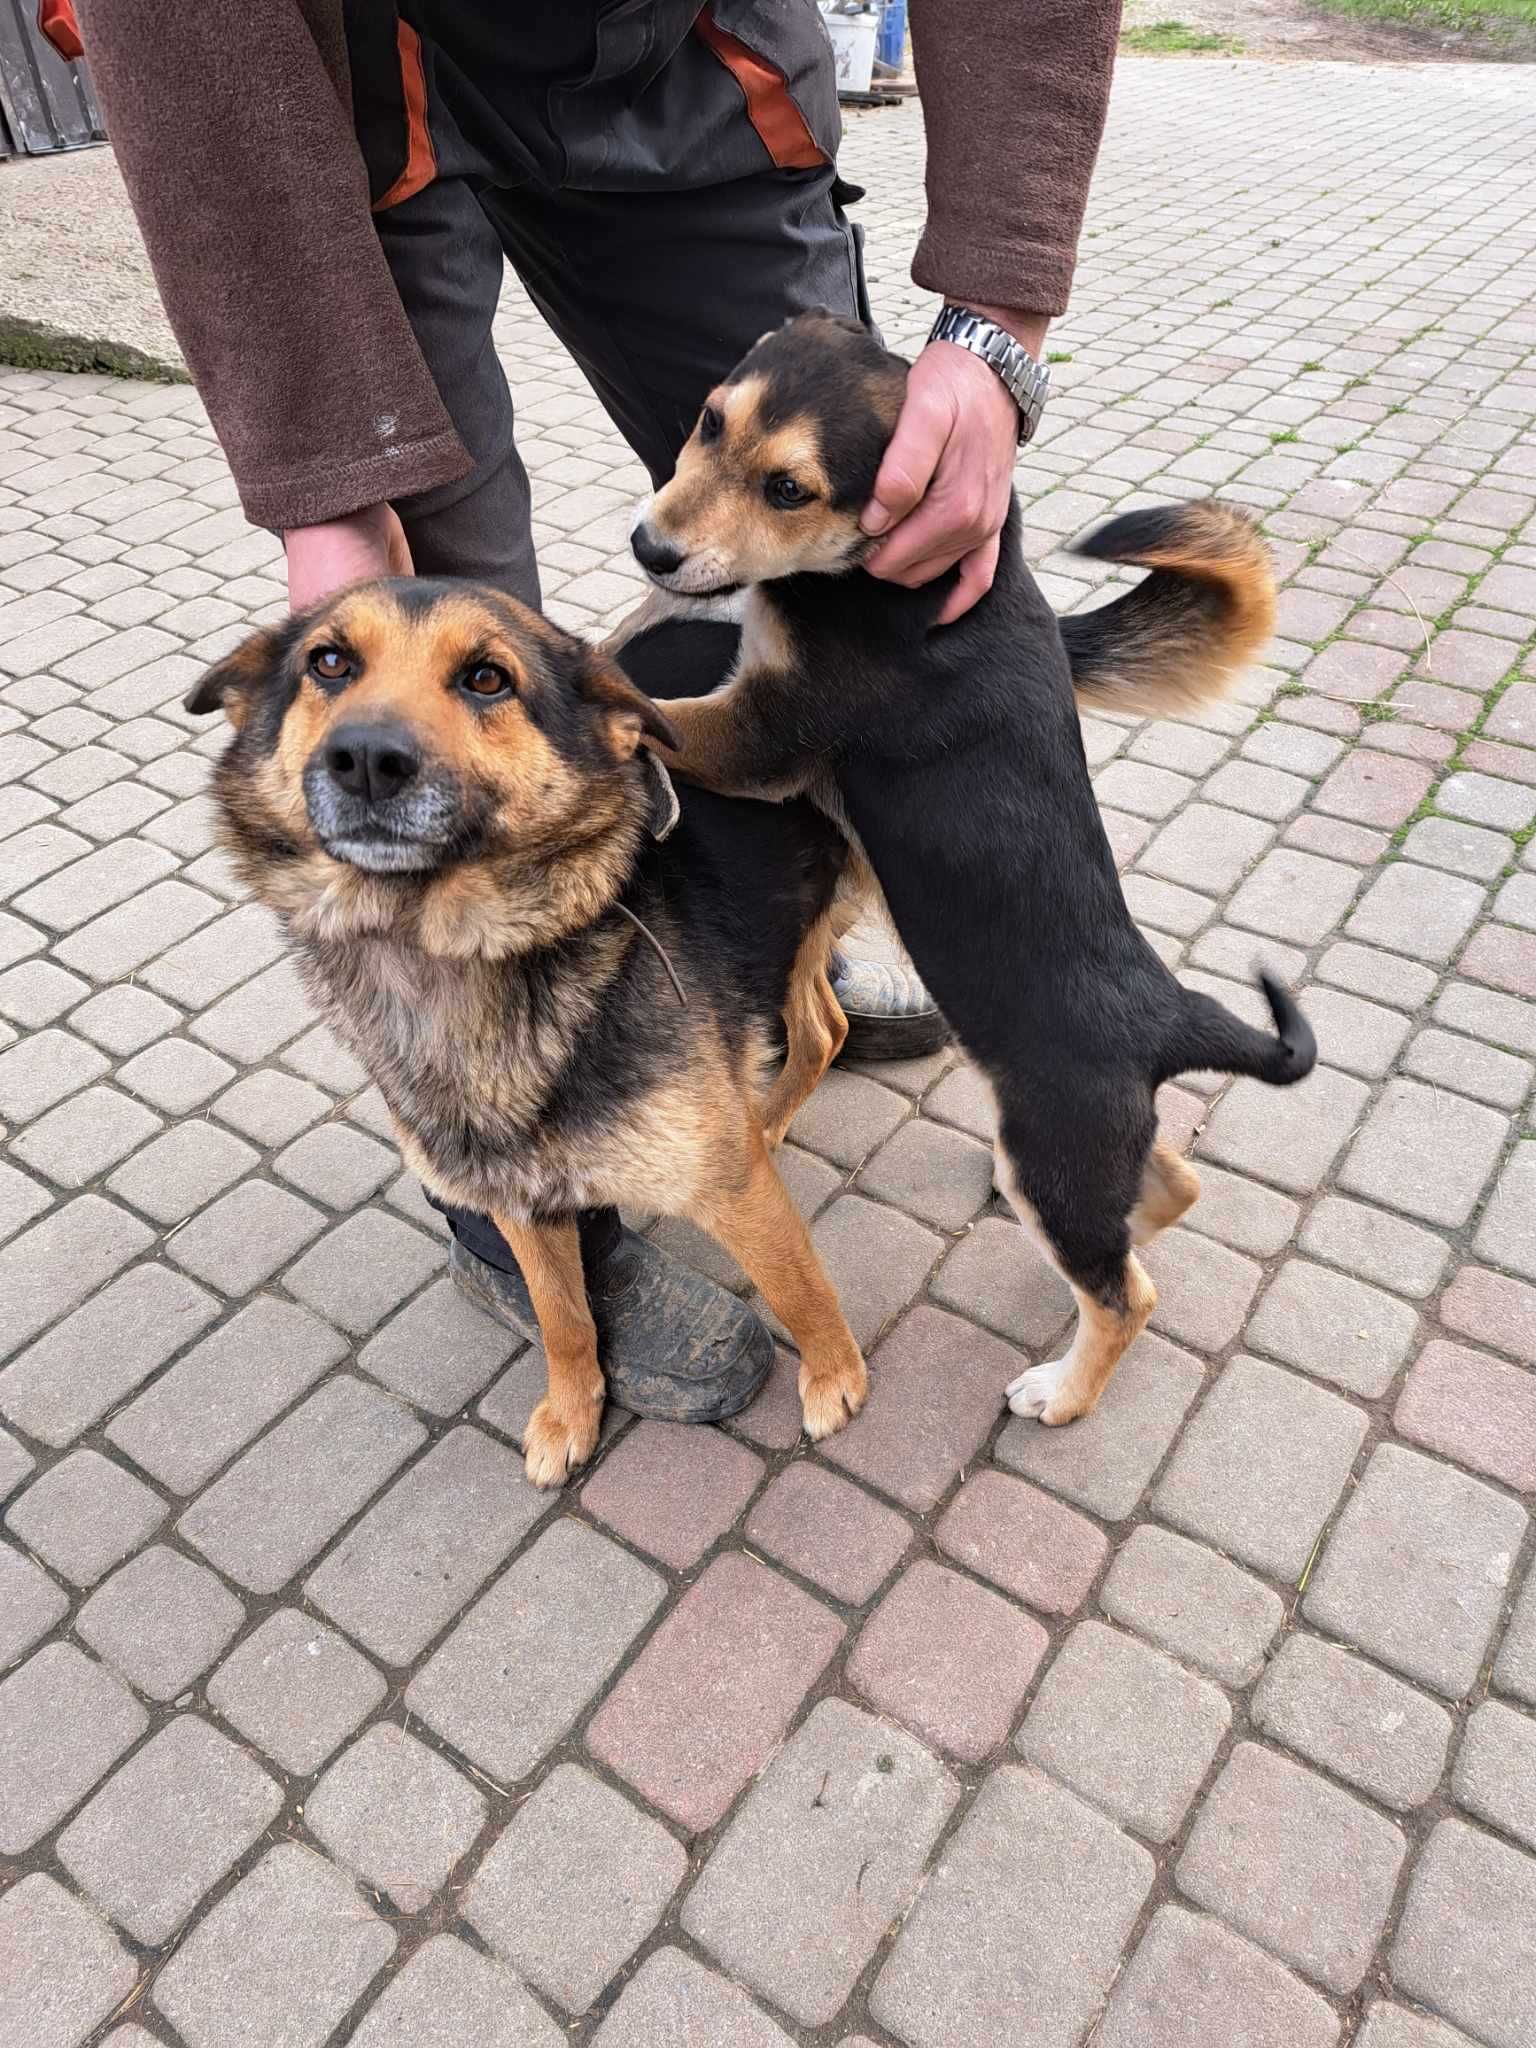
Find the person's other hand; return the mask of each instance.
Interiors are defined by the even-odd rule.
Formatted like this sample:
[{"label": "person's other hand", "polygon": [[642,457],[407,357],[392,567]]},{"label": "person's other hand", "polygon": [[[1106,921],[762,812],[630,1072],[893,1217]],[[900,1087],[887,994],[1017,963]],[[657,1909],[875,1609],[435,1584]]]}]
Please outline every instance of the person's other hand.
[{"label": "person's other hand", "polygon": [[392,507],[386,504],[370,507],[336,520],[289,530],[283,535],[287,567],[290,608],[301,611],[352,583],[414,572],[404,530]]},{"label": "person's other hand", "polygon": [[[944,625],[961,616],[990,588],[998,560],[999,536],[1007,514],[1018,441],[1019,410],[997,373],[978,357],[950,342],[929,342],[909,373],[905,400],[862,521],[865,532],[886,536],[864,565],[873,574],[915,589],[959,563],[961,576],[938,619]],[[973,309],[1010,331],[1037,360],[1041,359],[1048,321],[1044,317],[979,306]]]}]

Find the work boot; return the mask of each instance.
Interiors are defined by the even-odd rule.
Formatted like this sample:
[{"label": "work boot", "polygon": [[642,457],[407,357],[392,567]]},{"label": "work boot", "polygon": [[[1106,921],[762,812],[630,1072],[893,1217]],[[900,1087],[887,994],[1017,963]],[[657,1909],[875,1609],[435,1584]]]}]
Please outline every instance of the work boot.
[{"label": "work boot", "polygon": [[832,986],[850,1027],[841,1057],[862,1061],[915,1059],[939,1050],[950,1038],[949,1025],[908,959],[853,958],[840,951],[833,954],[829,969]]}]

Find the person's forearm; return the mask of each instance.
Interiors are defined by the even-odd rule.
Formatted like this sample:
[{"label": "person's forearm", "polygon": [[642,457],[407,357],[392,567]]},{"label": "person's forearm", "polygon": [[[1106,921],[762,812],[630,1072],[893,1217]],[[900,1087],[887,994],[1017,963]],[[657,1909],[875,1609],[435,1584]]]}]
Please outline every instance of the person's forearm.
[{"label": "person's forearm", "polygon": [[343,96],[345,67],[339,0],[200,0],[198,5],[166,6],[162,0],[81,0],[83,36],[114,146],[172,326],[229,459],[248,518],[274,528],[303,527],[448,481],[470,467],[410,330],[371,223],[367,179]]},{"label": "person's forearm", "polygon": [[1042,322],[1066,309],[1094,162],[1103,130],[1121,11],[1119,0],[911,0],[914,45],[926,127],[928,219],[911,271],[917,284],[996,317],[1009,310],[1005,324],[1030,346],[1021,326],[1027,314]]}]

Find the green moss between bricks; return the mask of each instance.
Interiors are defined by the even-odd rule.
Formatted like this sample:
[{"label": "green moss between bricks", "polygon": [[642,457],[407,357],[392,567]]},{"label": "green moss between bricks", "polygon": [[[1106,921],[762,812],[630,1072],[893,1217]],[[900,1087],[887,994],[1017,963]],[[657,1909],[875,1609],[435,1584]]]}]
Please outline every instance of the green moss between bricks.
[{"label": "green moss between bricks", "polygon": [[0,364],[24,370],[104,374],[132,380],[180,384],[192,381],[183,369],[150,356],[130,345],[73,335],[30,320],[0,314]]}]

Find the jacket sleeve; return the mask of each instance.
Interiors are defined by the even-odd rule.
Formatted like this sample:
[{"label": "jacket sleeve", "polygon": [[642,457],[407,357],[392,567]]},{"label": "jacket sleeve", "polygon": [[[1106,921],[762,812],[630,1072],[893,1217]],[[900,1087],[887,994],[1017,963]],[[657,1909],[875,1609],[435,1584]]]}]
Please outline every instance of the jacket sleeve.
[{"label": "jacket sleeve", "polygon": [[1118,0],[910,0],[915,56],[927,131],[927,222],[911,269],[915,283],[952,299],[1056,316],[1066,309],[1091,177],[1105,121],[1121,8]]},{"label": "jacket sleeve", "polygon": [[253,523],[274,528],[311,524],[453,480],[471,468],[409,326],[372,225],[367,176],[350,118],[341,0],[84,0],[82,33],[114,147],[167,313],[235,476],[244,510]]}]

